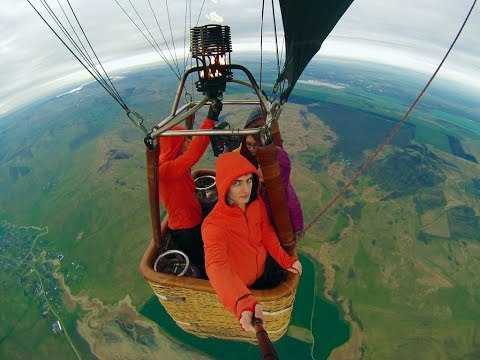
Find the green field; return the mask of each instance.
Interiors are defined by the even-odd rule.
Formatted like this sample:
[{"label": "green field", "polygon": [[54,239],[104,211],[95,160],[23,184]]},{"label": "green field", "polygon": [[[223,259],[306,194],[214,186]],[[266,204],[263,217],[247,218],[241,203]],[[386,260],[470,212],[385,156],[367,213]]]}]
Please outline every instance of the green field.
[{"label": "green field", "polygon": [[[464,143],[477,136],[470,131],[460,130],[458,126],[435,125],[428,116],[423,122],[420,115],[413,123],[415,131],[410,145],[388,150],[381,158],[341,201],[336,210],[330,211],[312,228],[317,238],[306,237],[303,246],[317,248],[325,241],[334,241],[333,261],[336,271],[334,290],[336,297],[345,297],[352,300],[352,309],[362,329],[362,353],[366,359],[402,359],[415,357],[425,359],[475,358],[480,354],[479,319],[480,291],[473,284],[476,271],[480,270],[480,245],[478,241],[480,205],[477,195],[475,173],[480,170],[477,164],[453,156],[447,136],[458,136]],[[347,182],[354,170],[337,157],[325,157],[324,151],[309,147],[299,158],[324,185],[325,197],[321,197],[323,206],[332,198],[336,190]],[[369,134],[373,139],[382,128],[369,126],[363,129],[356,127],[355,135],[363,138]],[[345,125],[334,124],[335,131],[340,138],[347,130],[349,122],[345,119]],[[331,166],[331,159],[342,165],[341,171],[331,172],[325,178],[325,173]],[[345,147],[355,147],[355,142],[344,141],[345,146],[339,147],[344,155],[349,153]],[[468,206],[448,207],[466,202],[465,190],[474,196],[468,199]],[[318,115],[330,125],[334,122]],[[425,148],[413,144],[425,144]],[[469,180],[459,182],[462,177]],[[356,221],[348,223],[349,218]]]},{"label": "green field", "polygon": [[[456,137],[468,154],[480,155],[477,123],[468,121],[469,112],[463,108],[456,114],[441,112],[434,105],[424,104],[381,155],[379,159],[331,209],[317,220],[317,215],[354,175],[358,168],[383,140],[408,105],[410,94],[400,88],[390,93],[351,86],[346,90],[330,89],[319,92],[301,83],[290,104],[285,107],[280,123],[286,147],[293,162],[292,181],[302,202],[307,225],[316,218],[299,247],[310,254],[326,244],[332,247],[329,256],[335,275],[331,294],[350,301],[350,315],[361,327],[361,351],[365,359],[426,359],[477,358],[480,354],[480,293],[477,274],[480,270],[480,219],[479,164],[454,155],[447,136]],[[151,235],[145,175],[145,158],[141,132],[132,127],[121,110],[97,89],[89,86],[80,104],[68,97],[52,98],[43,105],[20,112],[0,124],[0,200],[0,234],[18,242],[18,247],[7,247],[0,242],[0,308],[0,359],[21,358],[50,359],[52,351],[60,358],[75,358],[75,349],[84,359],[105,358],[120,343],[126,347],[115,350],[125,354],[145,353],[147,358],[160,349],[189,358],[204,356],[191,348],[186,352],[157,325],[137,312],[150,303],[152,292],[138,270],[138,265]],[[119,83],[132,107],[142,109],[148,122],[165,117],[170,109],[169,83],[158,89],[159,79],[145,72]],[[38,280],[58,289],[47,298],[61,319],[72,343],[63,335],[52,335],[51,324],[56,317],[43,318],[39,307],[46,296],[32,295]],[[136,326],[157,343],[140,344],[126,329]],[[246,113],[226,110],[224,115],[234,124],[241,124]],[[294,331],[298,338],[306,337],[304,324]],[[213,159],[210,152],[200,166],[212,166]],[[28,226],[34,226],[46,233],[39,236]],[[65,282],[66,288],[53,275],[56,271]],[[302,118],[301,124],[290,119]]]}]

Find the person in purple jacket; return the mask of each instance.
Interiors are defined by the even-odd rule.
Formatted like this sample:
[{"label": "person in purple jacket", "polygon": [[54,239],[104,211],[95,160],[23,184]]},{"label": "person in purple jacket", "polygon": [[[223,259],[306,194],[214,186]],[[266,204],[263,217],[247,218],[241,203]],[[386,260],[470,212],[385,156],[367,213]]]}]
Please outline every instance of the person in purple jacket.
[{"label": "person in purple jacket", "polygon": [[[304,232],[304,228],[303,213],[300,202],[292,185],[290,180],[291,162],[288,153],[283,149],[277,146],[277,161],[279,165],[282,182],[284,188],[293,230],[296,240],[300,239]],[[247,135],[242,140],[240,152],[247,159],[261,172],[256,155],[260,140],[257,135]],[[245,125],[245,128],[253,128],[265,125],[265,117],[260,108],[256,108],[251,113]],[[273,218],[271,208],[266,189],[263,185],[260,193],[267,206],[268,213],[271,221]]]}]

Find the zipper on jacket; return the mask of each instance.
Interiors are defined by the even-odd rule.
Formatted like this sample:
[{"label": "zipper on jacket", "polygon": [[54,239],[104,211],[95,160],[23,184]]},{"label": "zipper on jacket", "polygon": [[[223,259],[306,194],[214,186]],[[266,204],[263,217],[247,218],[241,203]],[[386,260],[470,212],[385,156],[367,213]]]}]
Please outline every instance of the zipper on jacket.
[{"label": "zipper on jacket", "polygon": [[247,224],[248,232],[248,241],[254,248],[256,253],[255,257],[256,267],[255,277],[255,281],[258,280],[259,276],[258,277],[259,272],[258,261],[258,250],[254,243],[252,243],[250,239],[251,233],[247,215],[246,214],[247,209],[246,207],[245,212],[243,212],[244,217]]}]

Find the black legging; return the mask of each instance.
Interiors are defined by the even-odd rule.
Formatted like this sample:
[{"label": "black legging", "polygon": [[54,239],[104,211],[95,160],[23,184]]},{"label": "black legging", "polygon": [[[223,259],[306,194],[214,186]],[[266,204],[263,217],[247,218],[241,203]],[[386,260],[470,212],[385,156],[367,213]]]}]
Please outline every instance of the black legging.
[{"label": "black legging", "polygon": [[275,287],[286,278],[286,270],[282,269],[278,263],[272,258],[270,254],[267,253],[267,255],[264,272],[261,277],[256,280],[254,284],[252,284],[249,288],[258,290],[263,289],[270,289]]},{"label": "black legging", "polygon": [[205,264],[205,258],[204,251],[203,242],[201,234],[201,224],[200,224],[192,228],[173,230],[170,229],[169,231],[172,241],[176,244],[176,248],[186,254],[190,260],[190,264],[196,266],[200,271],[202,277],[206,279]]}]

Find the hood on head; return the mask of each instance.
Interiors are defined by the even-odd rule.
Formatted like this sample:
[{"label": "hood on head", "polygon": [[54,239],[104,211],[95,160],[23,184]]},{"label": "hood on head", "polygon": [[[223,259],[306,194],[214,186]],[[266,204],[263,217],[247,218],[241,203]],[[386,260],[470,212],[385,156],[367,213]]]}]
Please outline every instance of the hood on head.
[{"label": "hood on head", "polygon": [[[186,136],[165,136],[160,138],[160,162],[166,161],[168,160],[172,160],[176,158],[183,144],[186,139]],[[169,130],[186,130],[185,126],[175,125]]]},{"label": "hood on head", "polygon": [[263,113],[261,108],[260,107],[256,107],[256,108],[252,110],[245,124],[244,128],[249,128],[250,125],[254,122],[259,119],[265,119],[265,115]]},{"label": "hood on head", "polygon": [[240,177],[249,174],[253,174],[254,182],[253,181],[252,194],[249,201],[251,201],[257,197],[259,181],[258,180],[258,174],[256,169],[250,162],[237,152],[230,152],[220,156],[216,165],[216,182],[218,194],[218,200],[226,204],[226,195],[230,187],[235,180]]}]

